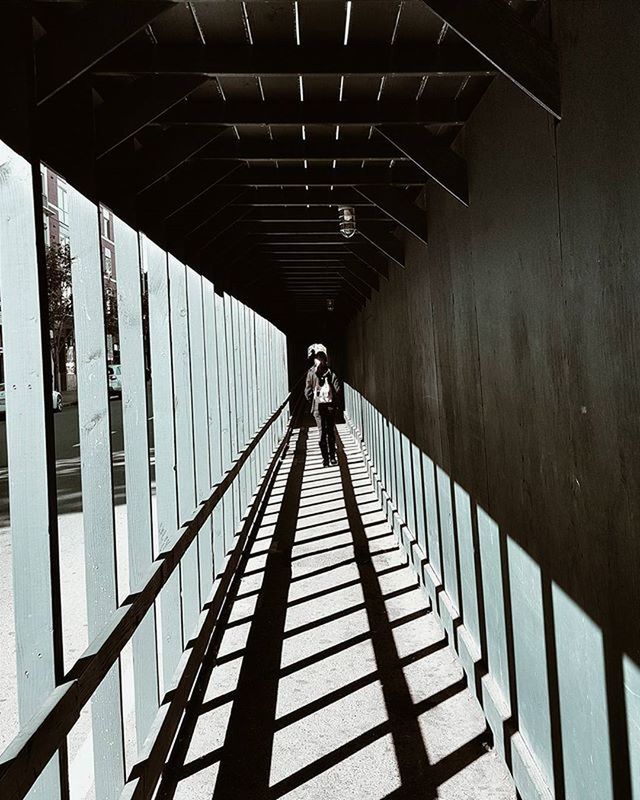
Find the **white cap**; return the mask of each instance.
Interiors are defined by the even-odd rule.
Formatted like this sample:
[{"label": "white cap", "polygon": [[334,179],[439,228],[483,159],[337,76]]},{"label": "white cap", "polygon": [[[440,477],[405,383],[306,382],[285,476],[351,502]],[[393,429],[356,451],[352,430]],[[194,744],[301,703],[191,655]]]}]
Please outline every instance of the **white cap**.
[{"label": "white cap", "polygon": [[307,352],[308,359],[319,352],[323,352],[327,356],[327,351],[326,346],[320,343],[316,343],[309,346]]}]

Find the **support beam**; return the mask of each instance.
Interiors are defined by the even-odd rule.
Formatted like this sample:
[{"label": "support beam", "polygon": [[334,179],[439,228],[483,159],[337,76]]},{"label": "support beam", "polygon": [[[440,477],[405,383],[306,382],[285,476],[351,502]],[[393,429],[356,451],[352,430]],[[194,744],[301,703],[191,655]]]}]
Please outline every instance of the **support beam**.
[{"label": "support beam", "polygon": [[322,160],[388,161],[404,157],[395,146],[381,138],[373,139],[364,138],[358,141],[327,139],[307,141],[292,141],[275,140],[257,141],[253,139],[240,139],[228,137],[203,150],[199,155],[199,159],[204,160],[235,159],[253,161],[274,161],[285,162],[289,161]]},{"label": "support beam", "polygon": [[426,212],[407,200],[405,196],[400,190],[393,188],[367,187],[363,186],[357,189],[363,196],[391,217],[401,226],[427,245],[427,231]]},{"label": "support beam", "polygon": [[372,100],[368,102],[293,102],[289,101],[243,102],[233,101],[212,103],[193,102],[171,110],[157,122],[163,125],[283,125],[321,124],[336,125],[372,125],[395,124],[440,125],[464,125],[467,117],[465,110],[454,100],[431,100],[427,102],[392,102]]},{"label": "support beam", "polygon": [[97,65],[93,72],[102,75],[198,75],[224,77],[270,76],[329,75],[379,76],[393,74],[419,77],[449,75],[456,76],[478,75],[482,76],[494,74],[495,69],[469,47],[458,45],[438,45],[374,47],[323,47],[303,45],[298,47],[284,46],[232,46],[168,45],[143,46],[137,45],[123,48]]},{"label": "support beam", "polygon": [[310,279],[321,278],[327,273],[336,273],[341,274],[355,286],[359,288],[369,297],[371,296],[371,288],[378,292],[378,282],[374,285],[367,280],[360,279],[350,266],[339,264],[321,267],[310,266],[296,267],[290,267],[279,264],[279,269],[284,274],[306,277]]},{"label": "support beam", "polygon": [[[291,207],[262,207],[253,208],[246,220],[245,225],[253,226],[260,229],[252,232],[267,229],[274,233],[294,233],[299,226],[319,224],[330,226],[334,232],[338,230],[338,214],[334,208],[313,206],[309,208]],[[361,206],[357,213],[358,222],[364,221],[376,224],[387,225],[392,221],[374,206]],[[318,233],[318,229],[311,232]]]},{"label": "support beam", "polygon": [[166,80],[147,78],[138,81],[123,91],[121,96],[116,100],[107,102],[98,109],[96,116],[96,147],[97,157],[101,158],[162,115],[186,97],[206,80],[200,77],[185,77]]},{"label": "support beam", "polygon": [[[233,162],[219,162],[214,168],[203,172],[191,163],[186,165],[159,188],[144,198],[144,212],[147,218],[166,219],[177,214],[195,201],[207,194],[207,198],[204,202],[208,209],[213,209],[220,206],[218,199],[231,191],[228,187],[224,191],[217,185],[240,165]],[[241,198],[238,192],[236,199]]]},{"label": "support beam", "polygon": [[371,166],[363,168],[354,168],[342,167],[337,169],[318,167],[309,168],[293,167],[278,168],[274,167],[246,167],[236,170],[229,178],[224,181],[225,185],[236,186],[270,187],[279,186],[295,187],[316,186],[324,187],[337,186],[375,185],[384,186],[392,185],[405,186],[409,185],[422,186],[425,182],[424,172],[412,164],[399,164],[391,168]]},{"label": "support beam", "polygon": [[227,129],[222,127],[212,129],[189,131],[164,131],[159,140],[153,146],[144,148],[135,167],[136,171],[136,189],[139,194],[146,191],[203,150],[210,150],[213,143],[217,141],[222,134],[226,133]]},{"label": "support beam", "polygon": [[216,209],[216,213],[211,216],[211,218],[199,226],[188,234],[188,247],[195,252],[199,251],[211,244],[249,213],[250,208],[245,206],[232,206],[230,205],[223,209]]},{"label": "support beam", "polygon": [[206,189],[204,193],[193,202],[186,205],[178,212],[174,214],[171,220],[171,226],[178,235],[186,236],[215,218],[221,212],[231,205],[236,210],[250,213],[251,207],[247,206],[235,205],[235,201],[240,201],[247,191],[244,187],[224,188],[215,183],[212,187]]},{"label": "support beam", "polygon": [[404,253],[404,244],[392,234],[380,229],[380,226],[372,226],[366,225],[358,225],[357,230],[359,239],[364,240],[374,247],[387,258],[391,260],[401,267],[405,268]]},{"label": "support beam", "polygon": [[113,4],[93,3],[82,9],[66,22],[63,30],[47,34],[38,43],[36,49],[37,91],[39,105],[49,100],[63,88],[86,73],[104,57],[130,39],[156,17],[174,5],[170,2],[143,2],[124,4],[119,8]]},{"label": "support beam", "polygon": [[448,147],[444,146],[436,137],[424,128],[408,128],[397,126],[380,126],[375,129],[386,140],[393,145],[427,175],[464,205],[468,206],[468,186],[466,164],[464,160]]},{"label": "support beam", "polygon": [[560,120],[560,91],[558,61],[555,49],[532,28],[521,21],[515,12],[500,0],[423,0],[427,6],[462,38],[516,85],[556,118]]},{"label": "support beam", "polygon": [[350,251],[363,261],[375,269],[380,273],[388,272],[389,258],[382,252],[364,240],[352,239],[349,243],[349,247]]},{"label": "support beam", "polygon": [[[299,235],[315,235],[322,241],[326,238],[328,242],[339,237],[337,213],[330,212],[329,219],[320,220],[318,214],[313,214],[310,221],[301,218],[296,221],[285,222],[287,221],[256,220],[254,216],[246,217],[238,229],[244,234],[257,234],[277,241],[280,239],[293,238]],[[367,225],[367,230],[378,229],[382,231],[394,223],[387,218],[371,219],[369,214]],[[362,230],[361,215],[358,215],[358,230]],[[344,242],[349,241],[341,237]]]},{"label": "support beam", "polygon": [[343,270],[348,272],[352,278],[360,284],[376,291],[379,291],[379,280],[377,274],[366,268],[361,263],[356,260],[351,260],[346,258],[335,262],[327,262],[315,263],[303,262],[295,264],[289,264],[269,256],[268,262],[276,266],[282,271],[290,272],[298,272],[306,274],[312,274],[321,273],[327,269]]},{"label": "support beam", "polygon": [[272,188],[258,189],[243,197],[242,204],[257,206],[337,206],[341,205],[370,206],[376,205],[361,193],[350,187],[341,187],[335,191],[331,191],[327,188],[312,188],[308,190],[294,187],[285,190]]},{"label": "support beam", "polygon": [[346,249],[339,247],[334,248],[336,253],[335,258],[342,258],[351,257],[384,278],[388,280],[389,276],[389,265],[388,260],[380,255],[373,247],[367,248],[365,243],[354,242]]}]

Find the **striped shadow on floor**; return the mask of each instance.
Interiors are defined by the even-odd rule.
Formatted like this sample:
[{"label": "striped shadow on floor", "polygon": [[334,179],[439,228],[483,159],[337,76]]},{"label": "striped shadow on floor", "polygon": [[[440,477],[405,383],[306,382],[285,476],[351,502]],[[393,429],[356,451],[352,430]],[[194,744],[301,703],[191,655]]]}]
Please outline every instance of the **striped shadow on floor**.
[{"label": "striped shadow on floor", "polygon": [[447,644],[446,637],[395,540],[368,479],[361,454],[345,425],[339,427],[341,442],[338,467],[323,468],[315,428],[298,428],[254,527],[229,598],[172,753],[158,797],[163,800],[275,800],[280,797],[307,800],[410,798],[461,800],[516,800],[509,772],[494,751],[481,709],[467,688],[463,672]]}]

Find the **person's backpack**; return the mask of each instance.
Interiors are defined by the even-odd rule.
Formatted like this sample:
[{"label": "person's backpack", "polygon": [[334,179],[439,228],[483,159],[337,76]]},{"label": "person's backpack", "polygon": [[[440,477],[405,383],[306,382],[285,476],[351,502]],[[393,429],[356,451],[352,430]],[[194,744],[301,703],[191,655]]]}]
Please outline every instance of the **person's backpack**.
[{"label": "person's backpack", "polygon": [[316,390],[316,396],[318,403],[333,403],[333,392],[330,377],[330,371],[328,371],[322,376],[316,376],[318,383]]}]

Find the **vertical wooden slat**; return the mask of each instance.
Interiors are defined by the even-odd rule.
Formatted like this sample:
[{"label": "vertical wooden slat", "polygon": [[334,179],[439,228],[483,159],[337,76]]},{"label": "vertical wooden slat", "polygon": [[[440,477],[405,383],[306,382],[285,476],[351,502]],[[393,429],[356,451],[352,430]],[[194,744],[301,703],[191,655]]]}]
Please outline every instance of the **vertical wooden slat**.
[{"label": "vertical wooden slat", "polygon": [[[230,434],[231,446],[231,459],[235,458],[239,450],[238,435],[237,400],[237,384],[235,378],[235,348],[233,318],[233,299],[228,295],[224,295],[227,366],[229,393]],[[235,533],[237,521],[239,517],[239,479],[233,485],[229,493],[230,498],[228,505],[230,512],[225,521],[226,529],[225,534],[227,550],[231,545]]]},{"label": "vertical wooden slat", "polygon": [[[253,333],[253,346],[252,350],[253,354],[252,363],[252,379],[254,387],[254,432],[259,429],[261,420],[260,409],[261,377],[258,373],[258,363],[260,342],[259,341],[259,327],[260,319],[257,314],[253,313],[252,317]],[[264,450],[264,442],[256,454],[255,470],[256,478],[256,484],[262,472],[261,459],[261,454]]]},{"label": "vertical wooden slat", "polygon": [[[223,473],[229,469],[231,462],[233,445],[231,427],[229,372],[228,367],[227,328],[226,314],[227,310],[226,297],[215,294],[218,368],[218,376],[220,391],[220,437],[222,468]],[[231,520],[233,507],[232,492],[230,491],[225,494],[221,506],[222,539],[223,543],[222,548],[226,554],[231,539],[229,532],[232,528]]]},{"label": "vertical wooden slat", "polygon": [[[249,442],[252,433],[251,426],[251,396],[254,388],[249,369],[250,360],[249,347],[250,349],[249,334],[250,329],[249,312],[248,307],[240,303],[241,311],[240,321],[242,328],[240,364],[241,368],[240,380],[243,391],[242,409],[243,429],[243,448]],[[242,505],[242,515],[244,516],[254,487],[253,482],[253,475],[251,467],[251,460],[243,471],[245,475],[245,492]]]},{"label": "vertical wooden slat", "polygon": [[[174,400],[178,510],[180,524],[189,518],[196,506],[195,468],[194,464],[192,399],[186,275],[186,266],[169,254],[168,260],[172,358],[174,378]],[[181,561],[184,642],[188,641],[196,629],[200,610],[198,543],[196,538]]]},{"label": "vertical wooden slat", "polygon": [[[61,671],[61,649],[56,642],[61,636],[58,589],[59,574],[54,574],[56,563],[55,464],[48,460],[47,441],[52,435],[52,417],[50,407],[50,355],[43,342],[48,341],[48,322],[41,313],[45,304],[38,264],[35,209],[31,165],[0,141],[0,303],[2,310],[3,353],[6,394],[6,423],[11,529],[19,722],[24,725],[55,687],[57,667]],[[29,795],[30,800],[57,800],[63,796],[59,766],[55,758],[42,774]]]},{"label": "vertical wooden slat", "polygon": [[[244,404],[245,394],[245,388],[243,378],[243,326],[242,322],[243,310],[242,306],[236,299],[232,297],[233,351],[233,360],[234,366],[233,377],[235,389],[236,407],[235,413],[237,422],[237,452],[244,447],[246,441],[245,426],[246,421]],[[243,513],[246,499],[246,470],[243,469],[238,478],[238,503],[235,520],[236,529]]]},{"label": "vertical wooden slat", "polygon": [[[192,269],[187,268],[187,282],[191,368],[194,450],[197,503],[201,502],[208,496],[211,486],[206,375],[202,277]],[[209,519],[198,535],[199,568],[200,582],[200,607],[202,607],[211,590],[213,577],[212,525]]]},{"label": "vertical wooden slat", "polygon": [[[135,592],[141,589],[153,559],[153,530],[152,526],[147,394],[143,330],[139,238],[134,230],[114,216],[114,242],[118,256],[118,324],[122,377],[122,405],[125,460],[126,504],[130,591]],[[137,745],[139,750],[146,737],[159,706],[155,608],[151,607],[132,639]]]},{"label": "vertical wooden slat", "polygon": [[[221,408],[223,400],[219,375],[216,316],[217,307],[213,285],[205,279],[203,285],[205,344],[205,355],[207,382],[208,437],[211,474],[211,485],[217,484],[222,479]],[[215,574],[220,574],[224,556],[222,504],[218,504],[214,510],[212,523],[213,531],[213,554]]]},{"label": "vertical wooden slat", "polygon": [[[168,549],[175,540],[178,528],[177,493],[175,466],[175,441],[173,403],[173,374],[170,329],[168,266],[166,253],[151,241],[142,237],[143,260],[147,270],[148,288],[150,353],[151,365],[155,461],[156,509],[159,547],[161,552]],[[177,570],[170,578],[160,595],[162,675],[164,688],[169,685],[182,653],[182,624],[180,575]]]},{"label": "vertical wooden slat", "polygon": [[[72,263],[72,282],[78,391],[78,417],[81,463],[81,477],[86,575],[88,635],[90,641],[98,634],[117,607],[117,576],[111,464],[110,418],[108,397],[103,287],[98,208],[71,186],[69,192],[70,223],[69,228]],[[119,796],[124,784],[124,756],[120,666],[118,660],[92,698],[93,739],[96,800],[110,800]]]}]

